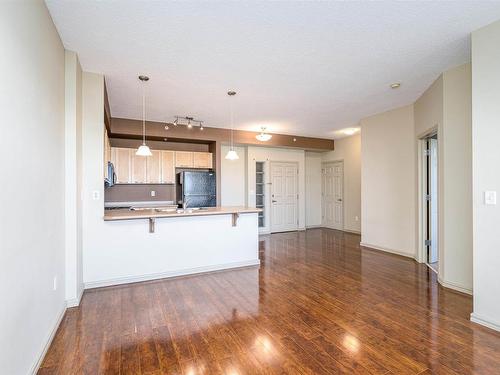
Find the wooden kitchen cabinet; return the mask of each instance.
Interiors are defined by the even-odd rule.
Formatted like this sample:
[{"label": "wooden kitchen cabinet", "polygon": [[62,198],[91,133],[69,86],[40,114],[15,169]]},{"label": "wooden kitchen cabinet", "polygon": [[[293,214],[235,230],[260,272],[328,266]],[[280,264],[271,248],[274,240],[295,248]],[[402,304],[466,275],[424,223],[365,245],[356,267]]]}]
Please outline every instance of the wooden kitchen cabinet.
[{"label": "wooden kitchen cabinet", "polygon": [[104,161],[104,178],[109,178],[108,173],[108,161],[111,161],[111,147],[109,138],[107,132],[106,128],[104,131],[104,158],[103,163]]},{"label": "wooden kitchen cabinet", "polygon": [[117,179],[116,180],[117,183],[128,183],[132,182],[131,175],[131,157],[130,152],[134,150],[128,148],[124,148],[113,147],[111,150],[111,160],[114,166]]},{"label": "wooden kitchen cabinet", "polygon": [[147,160],[147,183],[161,183],[161,175],[162,171],[161,164],[161,152],[158,150],[151,150],[152,156],[146,158]]},{"label": "wooden kitchen cabinet", "polygon": [[135,154],[135,150],[131,149],[132,156],[131,154],[132,163],[131,167],[132,171],[132,183],[147,183],[147,161],[148,157],[143,156],[139,156]]},{"label": "wooden kitchen cabinet", "polygon": [[196,168],[202,168],[211,169],[213,165],[212,158],[212,153],[206,152],[193,152],[193,167]]},{"label": "wooden kitchen cabinet", "polygon": [[188,168],[194,168],[193,152],[177,151],[175,153],[175,167]]},{"label": "wooden kitchen cabinet", "polygon": [[175,151],[161,151],[161,183],[175,183]]}]

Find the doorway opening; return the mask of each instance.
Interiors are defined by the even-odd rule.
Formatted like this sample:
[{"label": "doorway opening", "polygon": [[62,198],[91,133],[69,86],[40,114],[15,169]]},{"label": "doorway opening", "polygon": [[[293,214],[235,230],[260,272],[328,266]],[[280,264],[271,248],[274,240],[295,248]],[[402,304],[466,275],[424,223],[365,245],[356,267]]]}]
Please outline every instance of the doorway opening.
[{"label": "doorway opening", "polygon": [[343,161],[339,161],[335,162],[322,163],[322,226],[329,228],[340,230],[344,230],[344,218],[343,193],[344,189],[343,182]]},{"label": "doorway opening", "polygon": [[424,221],[424,239],[423,243],[425,251],[424,255],[426,264],[435,272],[438,273],[439,258],[438,241],[439,236],[438,229],[438,139],[437,132],[423,139],[424,152],[423,153],[423,176],[424,200],[423,205],[424,213],[423,217]]},{"label": "doorway opening", "polygon": [[270,229],[272,233],[298,230],[298,201],[299,197],[298,190],[298,163],[292,162],[271,162],[270,169],[271,191],[271,206],[270,215],[271,222]]}]

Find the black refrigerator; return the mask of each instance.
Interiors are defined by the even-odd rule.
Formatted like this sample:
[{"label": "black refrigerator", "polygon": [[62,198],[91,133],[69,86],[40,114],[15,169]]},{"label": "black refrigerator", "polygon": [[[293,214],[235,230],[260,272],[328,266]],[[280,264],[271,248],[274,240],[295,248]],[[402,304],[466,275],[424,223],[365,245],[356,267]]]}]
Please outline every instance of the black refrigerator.
[{"label": "black refrigerator", "polygon": [[191,208],[196,207],[216,207],[216,177],[214,172],[208,171],[183,171],[177,174],[177,192],[176,196],[178,205],[183,205],[185,202],[185,207]]}]

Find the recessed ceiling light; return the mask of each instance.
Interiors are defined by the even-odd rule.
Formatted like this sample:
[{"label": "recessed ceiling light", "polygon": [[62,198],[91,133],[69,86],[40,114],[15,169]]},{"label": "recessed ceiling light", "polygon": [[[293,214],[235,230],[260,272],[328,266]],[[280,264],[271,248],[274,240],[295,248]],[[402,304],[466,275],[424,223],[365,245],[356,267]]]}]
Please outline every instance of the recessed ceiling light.
[{"label": "recessed ceiling light", "polygon": [[397,82],[393,83],[389,86],[393,89],[398,89],[401,85],[401,83]]},{"label": "recessed ceiling light", "polygon": [[342,132],[342,133],[349,136],[355,134],[360,129],[356,128],[347,128],[340,131]]}]

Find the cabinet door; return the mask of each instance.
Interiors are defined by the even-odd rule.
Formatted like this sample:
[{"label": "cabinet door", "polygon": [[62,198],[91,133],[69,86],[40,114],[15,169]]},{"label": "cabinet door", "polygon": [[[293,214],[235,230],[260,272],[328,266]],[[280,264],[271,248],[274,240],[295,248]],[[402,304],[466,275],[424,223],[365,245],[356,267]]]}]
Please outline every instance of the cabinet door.
[{"label": "cabinet door", "polygon": [[212,167],[212,153],[206,152],[194,152],[193,155],[194,168],[204,168],[211,169]]},{"label": "cabinet door", "polygon": [[148,157],[144,156],[139,156],[135,154],[135,150],[131,150],[132,166],[132,183],[147,183],[147,161]]},{"label": "cabinet door", "polygon": [[175,153],[175,166],[177,167],[181,167],[190,168],[194,167],[193,160],[193,152],[178,151],[176,152]]},{"label": "cabinet door", "polygon": [[156,150],[152,150],[152,156],[146,158],[147,160],[147,183],[161,183],[161,155],[160,151]]},{"label": "cabinet door", "polygon": [[114,166],[117,179],[116,180],[117,183],[129,183],[131,179],[130,149],[113,147],[111,150],[111,160]]},{"label": "cabinet door", "polygon": [[109,138],[107,134],[107,130],[105,128],[104,133],[104,158],[103,162],[104,166],[104,178],[108,178],[108,169],[107,164],[108,166],[108,161],[111,161],[111,148]]},{"label": "cabinet door", "polygon": [[174,151],[161,151],[161,183],[175,183],[175,155]]}]

